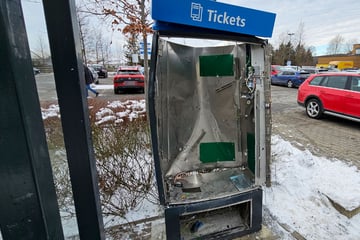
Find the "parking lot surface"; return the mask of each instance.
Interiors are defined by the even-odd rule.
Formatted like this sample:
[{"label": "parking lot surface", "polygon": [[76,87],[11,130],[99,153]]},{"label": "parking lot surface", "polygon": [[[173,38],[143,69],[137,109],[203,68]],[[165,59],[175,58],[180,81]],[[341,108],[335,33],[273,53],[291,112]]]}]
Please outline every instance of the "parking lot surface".
[{"label": "parking lot surface", "polygon": [[285,87],[272,86],[272,135],[279,135],[286,140],[291,142],[297,147],[301,149],[307,149],[317,156],[323,156],[330,159],[337,159],[351,164],[356,166],[360,170],[360,156],[359,152],[360,142],[360,123],[350,121],[330,116],[326,116],[321,120],[310,119],[306,114],[304,108],[298,105],[296,101],[297,95],[297,88],[290,89]]}]

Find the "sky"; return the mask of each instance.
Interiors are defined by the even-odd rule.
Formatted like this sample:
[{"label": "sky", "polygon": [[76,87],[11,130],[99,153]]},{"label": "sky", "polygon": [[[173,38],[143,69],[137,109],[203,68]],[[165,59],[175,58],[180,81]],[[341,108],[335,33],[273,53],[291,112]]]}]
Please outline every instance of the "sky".
[{"label": "sky", "polygon": [[[295,147],[301,143],[294,145],[277,135],[273,135],[271,141],[271,153],[272,157],[271,170],[272,187],[263,187],[263,224],[275,235],[284,240],[293,240],[291,233],[296,232],[308,240],[328,239],[345,240],[360,240],[360,213],[352,217],[345,216],[335,209],[329,199],[339,204],[347,211],[351,211],[360,207],[360,171],[354,166],[350,165],[339,159],[330,159],[320,156],[315,156],[308,149],[302,150]],[[98,124],[108,121],[116,121],[120,123],[126,118],[133,119],[146,114],[145,100],[128,100],[123,102],[119,101],[109,102],[107,106],[99,111],[96,118]],[[106,226],[125,223],[141,219],[160,215],[162,210],[159,206],[144,201],[139,206],[128,212],[125,219],[105,219]],[[77,235],[75,218],[63,221],[65,236]],[[154,239],[164,239],[160,237],[164,230],[164,220],[153,222]],[[43,119],[53,116],[59,116],[59,109],[57,105],[52,105],[45,109],[42,109]],[[112,85],[94,85],[94,89],[112,89]],[[123,112],[116,112],[117,106],[127,106]],[[125,234],[123,239],[127,239]]]},{"label": "sky", "polygon": [[[298,30],[301,23],[305,27],[303,32],[305,45],[315,47],[315,55],[324,55],[328,44],[336,35],[340,35],[344,38],[346,42],[360,41],[360,18],[359,16],[360,2],[351,0],[336,1],[334,0],[321,1],[307,0],[281,0],[273,1],[253,0],[249,1],[241,0],[218,0],[221,2],[254,9],[275,13],[276,17],[273,35],[268,41],[276,46],[281,42],[285,40],[286,42],[290,40],[288,33],[296,33],[291,37],[291,41],[295,43],[299,37]],[[34,49],[38,41],[39,36],[46,37],[46,30],[41,1],[39,0],[22,0],[27,30],[30,40],[30,47]],[[121,44],[116,40],[122,40],[120,33],[116,33],[120,35],[113,36],[113,41],[117,44]],[[111,30],[109,26],[107,33],[111,36]],[[106,26],[102,29],[106,32]]]},{"label": "sky", "polygon": [[[42,0],[21,0],[25,23],[30,49],[33,52],[39,52],[39,44],[40,38],[48,48],[48,39],[44,12],[43,7]],[[124,35],[117,31],[113,32],[110,26],[105,25],[103,20],[99,20],[95,17],[90,20],[90,28],[103,33],[104,40],[109,42],[107,43],[112,43],[110,46],[113,56],[117,60],[122,53],[122,47],[125,40]],[[76,0],[77,3],[84,0]],[[47,51],[50,52],[50,50]]]},{"label": "sky", "polygon": [[277,45],[284,39],[289,42],[289,37],[288,33],[296,33],[292,37],[292,41],[299,37],[298,32],[300,24],[303,23],[304,27],[304,39],[306,46],[314,46],[316,49],[316,55],[325,55],[327,46],[334,37],[339,34],[347,41],[355,40],[360,41],[360,20],[359,16],[360,2],[351,0],[336,1],[334,0],[321,1],[317,0],[279,0],[273,1],[253,0],[249,1],[241,0],[222,0],[222,2],[260,10],[275,13],[276,17],[272,38],[269,40],[272,44]]}]

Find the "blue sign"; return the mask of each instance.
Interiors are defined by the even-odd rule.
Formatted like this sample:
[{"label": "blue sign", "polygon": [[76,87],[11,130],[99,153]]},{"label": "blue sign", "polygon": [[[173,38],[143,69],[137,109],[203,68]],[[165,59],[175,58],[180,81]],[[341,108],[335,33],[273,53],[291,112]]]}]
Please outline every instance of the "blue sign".
[{"label": "blue sign", "polygon": [[271,37],[272,35],[276,14],[242,7],[222,3],[213,1],[205,0],[152,0],[152,19],[159,21],[173,23],[218,30],[264,37]]},{"label": "blue sign", "polygon": [[[144,42],[140,42],[139,45],[140,58],[143,59],[144,59]],[[147,47],[148,59],[152,58],[151,57],[151,42],[147,42]]]},{"label": "blue sign", "polygon": [[[144,43],[142,42],[141,41],[139,45],[140,47],[139,46],[140,54],[144,54]],[[147,42],[147,50],[148,54],[151,54],[151,42]]]}]

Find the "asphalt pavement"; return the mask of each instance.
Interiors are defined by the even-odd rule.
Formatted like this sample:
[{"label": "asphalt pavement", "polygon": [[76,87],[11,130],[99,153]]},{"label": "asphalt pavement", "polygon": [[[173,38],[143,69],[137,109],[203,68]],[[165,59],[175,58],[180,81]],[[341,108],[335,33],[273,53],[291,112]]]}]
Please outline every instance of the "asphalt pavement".
[{"label": "asphalt pavement", "polygon": [[[119,94],[114,94],[113,85],[113,74],[109,73],[109,78],[99,78],[99,84],[92,84],[92,87],[100,93],[98,97],[99,99],[103,99],[111,101],[116,100],[121,100],[121,101],[129,99],[139,99],[144,98],[144,94],[137,91],[127,92]],[[57,97],[54,77],[53,73],[42,73],[35,76],[37,87],[40,102],[57,102]],[[95,96],[89,92],[89,97],[92,98]]]}]

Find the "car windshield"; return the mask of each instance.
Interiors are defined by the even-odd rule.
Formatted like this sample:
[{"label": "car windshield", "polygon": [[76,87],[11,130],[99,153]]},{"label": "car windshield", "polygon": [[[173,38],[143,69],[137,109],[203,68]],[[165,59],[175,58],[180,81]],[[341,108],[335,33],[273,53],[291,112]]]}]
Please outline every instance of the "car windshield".
[{"label": "car windshield", "polygon": [[102,69],[102,66],[95,65],[91,66],[96,70],[97,70],[97,71]]}]

